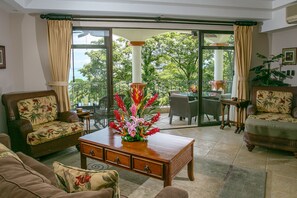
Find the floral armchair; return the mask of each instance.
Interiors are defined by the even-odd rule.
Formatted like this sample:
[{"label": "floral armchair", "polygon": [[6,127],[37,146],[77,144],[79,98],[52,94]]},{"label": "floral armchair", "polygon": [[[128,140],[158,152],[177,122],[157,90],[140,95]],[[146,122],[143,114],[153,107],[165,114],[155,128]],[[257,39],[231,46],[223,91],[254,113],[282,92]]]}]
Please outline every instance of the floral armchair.
[{"label": "floral armchair", "polygon": [[78,139],[81,135],[83,130],[83,123],[80,122],[76,114],[72,112],[59,112],[59,108],[57,96],[53,90],[47,91],[26,92],[2,94],[2,102],[5,108],[8,128],[8,133],[11,139],[12,147],[13,151],[21,151],[33,157],[38,157],[58,151],[74,145],[78,145]]},{"label": "floral armchair", "polygon": [[254,87],[252,91],[252,95],[251,99],[252,103],[247,110],[248,117],[245,123],[245,127],[244,140],[247,144],[248,150],[251,151],[254,149],[255,145],[291,151],[297,156],[297,135],[296,131],[297,127],[297,87]]}]

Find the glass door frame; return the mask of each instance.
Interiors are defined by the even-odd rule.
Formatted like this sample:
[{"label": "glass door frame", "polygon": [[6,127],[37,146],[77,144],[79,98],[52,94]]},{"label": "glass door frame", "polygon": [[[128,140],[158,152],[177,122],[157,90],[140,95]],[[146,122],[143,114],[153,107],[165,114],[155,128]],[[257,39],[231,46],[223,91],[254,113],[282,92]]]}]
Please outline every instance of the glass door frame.
[{"label": "glass door frame", "polygon": [[199,48],[199,52],[198,57],[199,55],[198,66],[198,122],[197,120],[198,127],[203,126],[213,126],[220,123],[214,122],[202,122],[202,119],[204,115],[202,111],[202,95],[203,89],[202,91],[203,71],[203,50],[208,49],[214,50],[218,49],[227,50],[234,50],[234,46],[204,46],[204,35],[207,34],[211,33],[214,34],[234,34],[234,31],[226,31],[208,30],[198,30]]},{"label": "glass door frame", "polygon": [[104,36],[104,45],[95,45],[97,46],[86,45],[78,44],[80,45],[72,44],[72,49],[82,49],[86,48],[91,49],[106,49],[106,63],[107,79],[106,77],[107,83],[107,89],[108,105],[108,109],[107,107],[108,113],[113,105],[113,89],[112,76],[113,70],[112,51],[112,28],[92,27],[86,27],[74,26],[72,29],[72,31],[77,29],[78,30],[91,30],[106,31],[110,34],[108,36]]}]

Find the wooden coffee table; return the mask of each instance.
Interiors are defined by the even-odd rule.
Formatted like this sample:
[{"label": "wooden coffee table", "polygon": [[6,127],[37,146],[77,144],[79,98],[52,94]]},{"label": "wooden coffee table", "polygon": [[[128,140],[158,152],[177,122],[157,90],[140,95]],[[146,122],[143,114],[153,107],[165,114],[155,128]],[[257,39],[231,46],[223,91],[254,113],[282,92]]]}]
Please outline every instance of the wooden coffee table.
[{"label": "wooden coffee table", "polygon": [[192,182],[194,179],[194,156],[193,158],[194,139],[185,137],[161,133],[158,133],[148,137],[148,142],[126,142],[122,141],[121,136],[113,132],[112,129],[105,128],[93,133],[85,135],[79,138],[80,143],[81,163],[81,167],[85,169],[87,168],[86,159],[87,157],[120,167],[149,176],[159,179],[164,180],[164,187],[172,185],[172,180],[179,171],[187,164],[188,177]]}]

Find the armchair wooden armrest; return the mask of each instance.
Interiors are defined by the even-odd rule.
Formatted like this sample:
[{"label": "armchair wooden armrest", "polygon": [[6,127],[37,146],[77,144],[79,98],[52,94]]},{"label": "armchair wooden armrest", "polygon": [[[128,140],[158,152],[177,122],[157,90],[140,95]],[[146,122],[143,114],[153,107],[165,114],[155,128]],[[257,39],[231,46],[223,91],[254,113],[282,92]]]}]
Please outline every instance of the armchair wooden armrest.
[{"label": "armchair wooden armrest", "polygon": [[12,132],[10,133],[14,133],[13,136],[17,136],[21,135],[22,136],[17,138],[21,138],[25,141],[26,141],[28,133],[33,132],[33,127],[30,121],[28,120],[22,119],[18,119],[20,120],[15,120],[10,122],[9,124],[11,128],[13,128]]},{"label": "armchair wooden armrest", "polygon": [[79,120],[79,119],[76,113],[74,112],[68,111],[64,111],[66,112],[59,112],[58,115],[58,120],[64,122],[72,123],[74,122],[78,122]]},{"label": "armchair wooden armrest", "polygon": [[255,115],[257,113],[257,109],[256,106],[251,104],[251,106],[250,104],[247,108],[247,115]]},{"label": "armchair wooden armrest", "polygon": [[292,113],[291,113],[294,118],[297,118],[297,107],[295,107],[292,109]]}]

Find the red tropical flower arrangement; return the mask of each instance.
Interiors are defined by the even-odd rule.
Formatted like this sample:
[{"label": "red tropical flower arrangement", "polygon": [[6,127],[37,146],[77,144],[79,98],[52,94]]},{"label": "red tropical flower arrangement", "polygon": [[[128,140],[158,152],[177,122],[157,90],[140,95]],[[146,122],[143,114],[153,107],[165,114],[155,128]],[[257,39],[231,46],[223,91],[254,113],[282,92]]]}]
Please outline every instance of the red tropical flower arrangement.
[{"label": "red tropical flower arrangement", "polygon": [[115,100],[119,108],[114,111],[115,120],[109,123],[109,127],[112,128],[122,136],[122,140],[127,141],[147,141],[147,136],[152,135],[160,131],[160,129],[156,127],[153,127],[153,124],[159,120],[160,116],[159,112],[155,113],[156,108],[154,107],[157,101],[158,94],[154,94],[150,99],[148,96],[144,96],[144,92],[143,89],[137,87],[133,87],[130,94],[131,100],[131,105],[128,110],[124,102],[121,97],[117,93],[115,96]]}]

